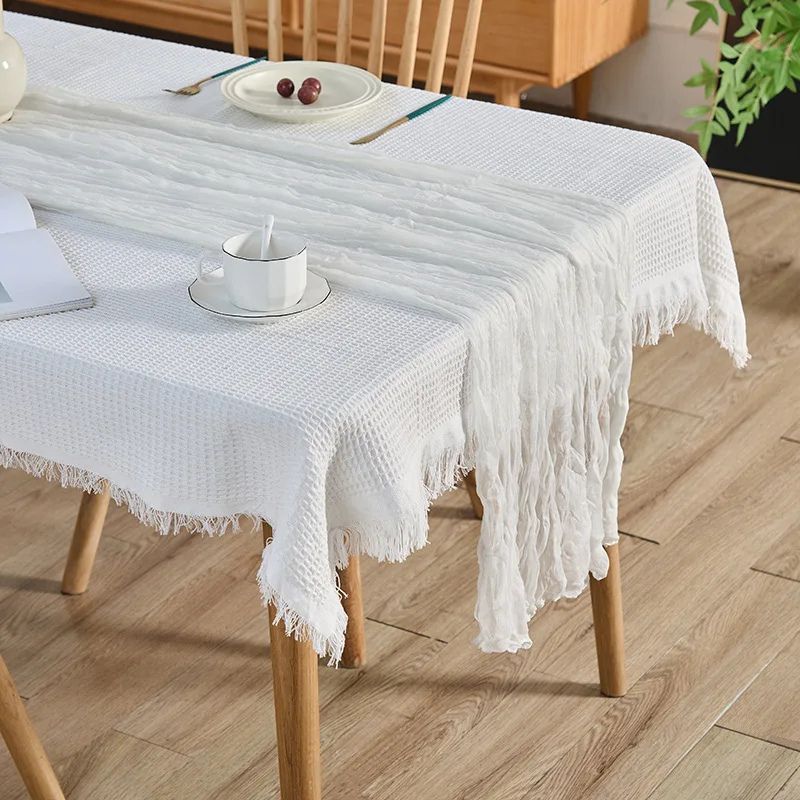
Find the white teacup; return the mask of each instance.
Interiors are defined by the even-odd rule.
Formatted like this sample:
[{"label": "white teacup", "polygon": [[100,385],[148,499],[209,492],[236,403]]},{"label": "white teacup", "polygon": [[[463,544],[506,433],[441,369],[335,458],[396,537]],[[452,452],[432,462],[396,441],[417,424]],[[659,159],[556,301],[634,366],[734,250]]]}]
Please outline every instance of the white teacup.
[{"label": "white teacup", "polygon": [[[261,232],[257,230],[232,236],[222,244],[224,285],[231,301],[238,307],[250,311],[271,311],[284,309],[299,303],[306,289],[307,271],[306,243],[301,237],[283,232],[272,235],[265,259],[261,259]],[[202,280],[202,264],[198,268]]]}]

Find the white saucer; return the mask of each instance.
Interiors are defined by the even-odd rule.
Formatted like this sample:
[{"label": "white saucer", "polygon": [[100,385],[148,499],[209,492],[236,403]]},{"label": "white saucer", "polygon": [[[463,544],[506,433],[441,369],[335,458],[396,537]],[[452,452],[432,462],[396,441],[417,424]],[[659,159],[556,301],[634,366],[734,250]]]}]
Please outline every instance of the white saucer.
[{"label": "white saucer", "polygon": [[306,311],[323,303],[331,293],[330,287],[326,279],[309,270],[307,274],[307,286],[302,299],[295,305],[287,308],[271,311],[250,311],[237,307],[231,302],[225,289],[222,274],[222,267],[205,274],[202,279],[196,279],[188,288],[189,296],[192,302],[201,308],[218,316],[250,323],[265,323]]}]

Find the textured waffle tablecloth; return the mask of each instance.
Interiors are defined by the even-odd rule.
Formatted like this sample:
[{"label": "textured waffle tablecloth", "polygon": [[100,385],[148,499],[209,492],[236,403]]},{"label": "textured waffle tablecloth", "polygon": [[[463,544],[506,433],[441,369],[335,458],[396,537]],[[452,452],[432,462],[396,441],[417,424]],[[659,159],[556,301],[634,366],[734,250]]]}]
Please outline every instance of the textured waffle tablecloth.
[{"label": "textured waffle tablecloth", "polygon": [[[215,533],[239,513],[268,519],[276,530],[271,588],[280,594],[281,570],[290,562],[303,562],[292,578],[305,591],[293,592],[292,617],[322,651],[333,651],[343,628],[332,572],[340,542],[332,533],[349,527],[362,533],[356,547],[379,557],[401,558],[421,544],[420,521],[431,495],[449,486],[465,454],[464,407],[468,342],[461,326],[423,311],[339,289],[322,308],[277,326],[244,329],[201,315],[183,296],[194,271],[195,254],[184,245],[67,216],[38,211],[38,221],[49,228],[98,303],[91,312],[24,320],[0,326],[0,401],[14,412],[14,425],[0,424],[0,452],[5,462],[93,489],[105,478],[139,518],[166,531],[182,525]],[[679,143],[643,134],[467,101],[455,100],[368,146],[374,151],[401,159],[466,166],[518,182],[585,195],[623,208],[632,228],[631,283],[636,340],[654,339],[684,317],[709,327],[740,362],[745,357],[743,321],[698,314],[696,293],[706,293],[713,309],[737,306],[738,290],[728,236],[714,182],[697,154]],[[344,143],[427,101],[425,92],[388,87],[376,106],[338,120],[288,129],[226,106],[215,86],[194,98],[176,98],[159,92],[242,60],[235,56],[10,14],[6,25],[26,50],[32,86],[57,86],[102,99],[128,103],[146,115],[180,113],[263,132],[267,136]],[[311,504],[324,509],[332,552],[309,566],[302,534],[290,524]],[[584,587],[587,573],[565,574],[542,565],[546,590],[535,602],[574,595]],[[80,398],[83,417],[77,420],[65,398]],[[680,286],[669,285],[677,265],[687,277]],[[380,543],[390,519],[399,529]],[[317,459],[321,441],[329,459]]]}]

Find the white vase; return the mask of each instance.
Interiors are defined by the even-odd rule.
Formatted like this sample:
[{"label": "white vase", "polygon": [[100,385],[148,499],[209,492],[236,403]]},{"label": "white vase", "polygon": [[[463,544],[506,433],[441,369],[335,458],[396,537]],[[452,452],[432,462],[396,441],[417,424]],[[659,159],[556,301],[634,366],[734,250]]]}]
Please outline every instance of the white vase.
[{"label": "white vase", "polygon": [[[8,121],[24,95],[27,79],[27,68],[22,49],[14,38],[7,33],[3,32],[2,20],[0,17],[0,123]],[[0,6],[0,16],[2,11]]]}]

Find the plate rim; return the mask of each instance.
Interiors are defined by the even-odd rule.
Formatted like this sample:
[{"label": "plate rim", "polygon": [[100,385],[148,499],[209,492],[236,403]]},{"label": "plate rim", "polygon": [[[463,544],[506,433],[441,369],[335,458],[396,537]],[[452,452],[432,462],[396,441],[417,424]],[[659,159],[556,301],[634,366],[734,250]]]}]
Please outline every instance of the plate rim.
[{"label": "plate rim", "polygon": [[[311,65],[321,65],[326,68],[343,69],[349,72],[354,72],[364,77],[368,90],[365,94],[358,98],[335,106],[319,107],[298,106],[294,105],[282,108],[278,106],[268,112],[279,114],[283,113],[292,114],[300,110],[304,115],[342,110],[351,106],[360,104],[369,99],[374,92],[379,92],[383,84],[376,76],[364,69],[350,65],[330,62],[311,61],[307,62],[297,61],[288,62],[268,62],[256,65],[252,68],[227,76],[223,82],[226,86],[228,94],[232,94],[232,87],[248,77],[271,69],[282,64],[296,64],[305,63]],[[236,95],[235,100],[247,105],[258,106],[258,103]]]},{"label": "plate rim", "polygon": [[[377,76],[362,68],[336,62],[300,60],[296,61],[264,62],[225,77],[220,85],[220,90],[224,98],[233,105],[251,113],[277,120],[301,122],[339,115],[365,106],[375,101],[383,92],[383,83]],[[273,71],[282,64],[308,64],[310,69],[315,65],[354,72],[364,77],[371,88],[365,96],[338,105],[319,108],[304,106],[271,107],[267,108],[236,95],[233,90],[236,84],[245,78],[263,72]]]}]

